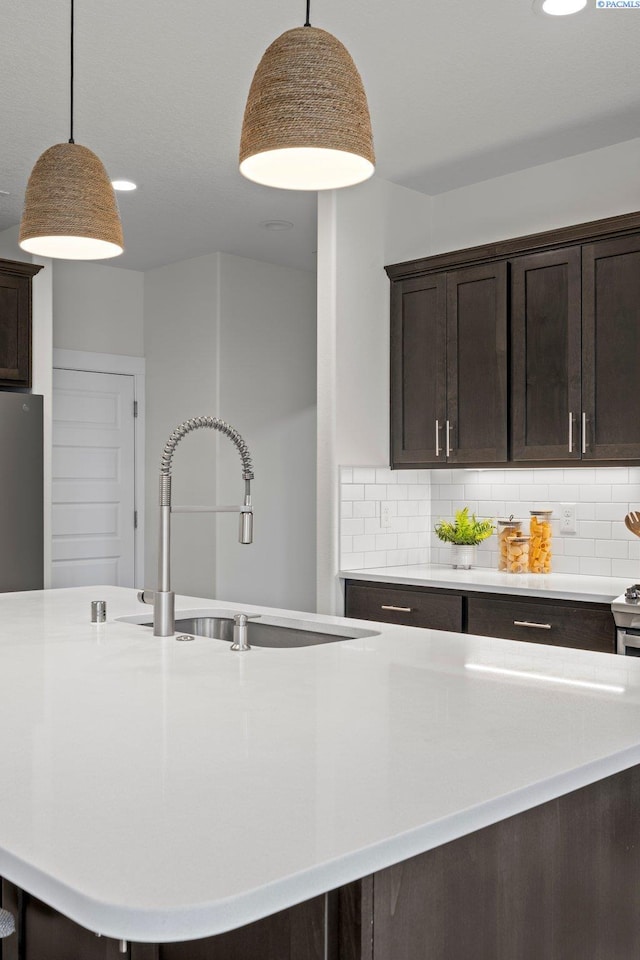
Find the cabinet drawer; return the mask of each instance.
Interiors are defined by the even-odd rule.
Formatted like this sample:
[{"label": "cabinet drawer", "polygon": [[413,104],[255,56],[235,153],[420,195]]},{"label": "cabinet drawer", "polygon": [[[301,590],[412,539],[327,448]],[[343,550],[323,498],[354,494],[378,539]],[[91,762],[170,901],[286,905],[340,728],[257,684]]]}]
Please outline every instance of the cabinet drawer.
[{"label": "cabinet drawer", "polygon": [[346,606],[345,613],[347,617],[459,632],[462,630],[462,597],[460,596],[403,588],[398,589],[389,585],[362,583],[355,581],[346,581]]},{"label": "cabinet drawer", "polygon": [[610,653],[615,653],[615,625],[610,609],[604,605],[600,608],[594,605],[578,604],[468,598],[468,633],[472,634],[556,645]]}]

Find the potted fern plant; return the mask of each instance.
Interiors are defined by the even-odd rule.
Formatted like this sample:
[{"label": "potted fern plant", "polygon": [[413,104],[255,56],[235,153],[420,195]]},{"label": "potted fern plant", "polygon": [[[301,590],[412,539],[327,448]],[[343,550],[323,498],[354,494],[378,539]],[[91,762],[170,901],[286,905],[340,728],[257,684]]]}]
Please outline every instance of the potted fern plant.
[{"label": "potted fern plant", "polygon": [[489,519],[478,520],[474,514],[469,515],[469,508],[465,507],[455,512],[455,521],[440,520],[435,527],[435,533],[441,541],[452,545],[452,564],[455,569],[470,569],[475,559],[475,547],[490,536],[494,529],[493,522]]}]

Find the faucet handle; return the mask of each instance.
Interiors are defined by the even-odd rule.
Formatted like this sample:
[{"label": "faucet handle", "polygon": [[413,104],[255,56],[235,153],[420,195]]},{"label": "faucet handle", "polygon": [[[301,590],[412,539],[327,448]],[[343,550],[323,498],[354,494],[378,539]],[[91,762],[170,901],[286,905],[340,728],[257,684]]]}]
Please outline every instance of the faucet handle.
[{"label": "faucet handle", "polygon": [[138,601],[142,603],[147,604],[154,605],[154,591],[145,589],[145,590],[138,591],[137,596]]}]

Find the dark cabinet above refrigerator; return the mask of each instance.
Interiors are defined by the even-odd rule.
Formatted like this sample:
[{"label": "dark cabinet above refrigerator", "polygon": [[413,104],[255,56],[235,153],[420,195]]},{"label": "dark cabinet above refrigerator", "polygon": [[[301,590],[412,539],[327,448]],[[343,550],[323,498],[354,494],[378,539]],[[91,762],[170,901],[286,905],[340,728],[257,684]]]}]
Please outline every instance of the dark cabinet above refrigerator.
[{"label": "dark cabinet above refrigerator", "polygon": [[0,260],[0,387],[31,387],[31,379],[32,277],[42,269],[41,265],[6,260]]}]

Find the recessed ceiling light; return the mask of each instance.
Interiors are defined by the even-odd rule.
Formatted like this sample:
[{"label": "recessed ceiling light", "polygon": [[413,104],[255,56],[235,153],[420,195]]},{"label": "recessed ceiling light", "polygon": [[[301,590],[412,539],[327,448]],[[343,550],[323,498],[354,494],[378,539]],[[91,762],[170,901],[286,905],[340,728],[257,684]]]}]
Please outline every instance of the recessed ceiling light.
[{"label": "recessed ceiling light", "polygon": [[534,0],[533,7],[535,12],[551,16],[564,16],[577,13],[584,9],[587,5],[587,0]]},{"label": "recessed ceiling light", "polygon": [[112,183],[114,190],[126,192],[133,191],[137,189],[137,184],[132,181],[124,179],[120,179],[116,180],[113,180]]},{"label": "recessed ceiling light", "polygon": [[281,232],[290,230],[295,226],[292,222],[284,220],[268,220],[260,223],[264,229],[275,232]]}]

